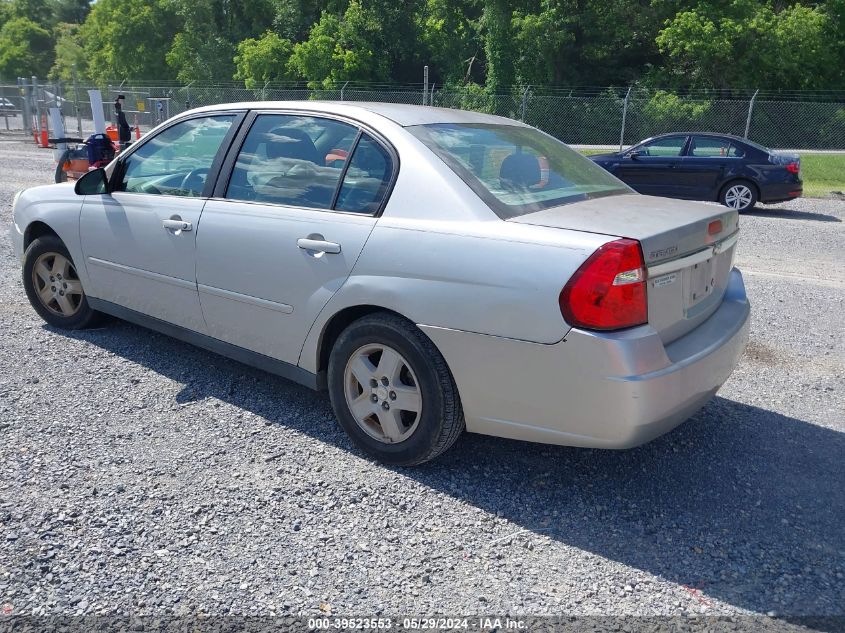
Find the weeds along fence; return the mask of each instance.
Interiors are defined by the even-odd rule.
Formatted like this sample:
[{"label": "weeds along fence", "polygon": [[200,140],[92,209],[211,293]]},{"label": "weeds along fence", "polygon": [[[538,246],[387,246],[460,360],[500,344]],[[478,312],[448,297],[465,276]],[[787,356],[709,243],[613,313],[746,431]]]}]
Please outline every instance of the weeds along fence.
[{"label": "weeds along fence", "polygon": [[539,87],[518,87],[504,94],[491,94],[479,86],[446,87],[386,84],[342,84],[316,89],[300,84],[268,84],[249,88],[239,83],[116,82],[97,86],[81,83],[39,82],[35,77],[0,86],[0,133],[40,132],[44,114],[51,107],[60,107],[68,134],[88,134],[94,129],[87,90],[100,89],[107,121],[113,120],[112,102],[119,93],[126,97],[125,111],[131,124],[137,123],[144,132],[164,120],[191,108],[212,104],[249,101],[312,100],[367,101],[416,104],[481,111],[523,120],[570,144],[613,147],[628,146],[650,136],[669,131],[710,131],[744,136],[763,145],[776,148],[827,150],[845,150],[845,94],[832,92],[790,92],[766,93],[751,91],[694,92],[680,95],[665,91],[607,88],[554,89]]}]

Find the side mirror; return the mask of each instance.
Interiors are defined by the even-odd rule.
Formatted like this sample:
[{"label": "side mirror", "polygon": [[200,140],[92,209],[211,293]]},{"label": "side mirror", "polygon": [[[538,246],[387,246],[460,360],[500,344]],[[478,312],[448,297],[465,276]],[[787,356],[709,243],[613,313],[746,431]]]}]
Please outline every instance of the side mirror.
[{"label": "side mirror", "polygon": [[103,194],[108,192],[108,184],[106,172],[102,167],[85,173],[76,183],[74,190],[77,195],[86,195]]},{"label": "side mirror", "polygon": [[642,156],[641,152],[639,151],[631,151],[633,152],[629,152],[626,156],[632,160],[636,160]]}]

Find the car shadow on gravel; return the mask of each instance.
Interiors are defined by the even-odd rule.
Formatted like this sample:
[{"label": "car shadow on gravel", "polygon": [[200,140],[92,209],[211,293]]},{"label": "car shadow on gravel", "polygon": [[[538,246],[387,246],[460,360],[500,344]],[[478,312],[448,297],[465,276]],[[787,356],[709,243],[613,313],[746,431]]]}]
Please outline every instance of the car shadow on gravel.
[{"label": "car shadow on gravel", "polygon": [[[696,416],[671,433],[644,446],[626,451],[604,451],[540,445],[467,434],[446,454],[428,465],[395,471],[431,489],[510,520],[516,527],[512,539],[506,532],[484,546],[488,550],[509,548],[503,560],[520,554],[512,549],[540,536],[611,559],[686,587],[692,598],[707,607],[709,596],[741,608],[790,616],[841,615],[845,573],[845,434],[767,410],[716,397]],[[327,397],[268,374],[119,321],[101,330],[71,333],[45,328],[56,334],[84,340],[185,385],[176,400],[182,403],[213,398],[348,451],[355,451],[333,419]],[[553,588],[554,576],[542,580]]]},{"label": "car shadow on gravel", "polygon": [[757,207],[742,212],[742,216],[761,217],[779,219],[811,220],[825,222],[843,222],[840,218],[836,216],[827,214],[797,210],[782,208],[766,208]]}]

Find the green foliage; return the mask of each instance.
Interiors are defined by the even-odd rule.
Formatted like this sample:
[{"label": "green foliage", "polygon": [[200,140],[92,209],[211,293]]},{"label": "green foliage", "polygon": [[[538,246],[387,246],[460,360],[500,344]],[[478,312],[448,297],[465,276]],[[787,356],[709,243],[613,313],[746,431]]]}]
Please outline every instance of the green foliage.
[{"label": "green foliage", "polygon": [[309,86],[315,88],[326,87],[334,83],[348,81],[387,81],[389,74],[389,66],[384,55],[377,46],[382,38],[381,23],[373,10],[364,8],[359,0],[352,0],[342,18],[324,11],[319,21],[311,30],[308,39],[295,45],[290,60],[290,69],[308,82]]},{"label": "green foliage", "polygon": [[9,18],[24,18],[36,23],[42,27],[49,28],[54,15],[53,11],[53,7],[48,0],[12,0],[9,4]]},{"label": "green foliage", "polygon": [[484,6],[481,22],[482,34],[485,41],[485,51],[487,63],[486,71],[486,87],[492,94],[503,94],[508,92],[515,82],[515,62],[517,55],[516,43],[513,36],[512,23],[513,14],[510,0],[484,0]]},{"label": "green foliage", "polygon": [[79,32],[80,28],[79,24],[61,23],[56,28],[55,60],[48,78],[66,81],[72,81],[75,74],[77,78],[87,76],[87,60]]},{"label": "green foliage", "polygon": [[82,24],[90,11],[91,7],[90,0],[53,0],[53,17],[56,23]]},{"label": "green foliage", "polygon": [[[429,65],[431,81],[441,86],[470,84],[467,99],[477,99],[477,84],[501,98],[485,105],[493,111],[510,112],[524,85],[586,86],[636,84],[679,92],[689,89],[716,89],[729,98],[731,89],[796,90],[845,90],[845,0],[539,0],[96,0],[0,0],[0,28],[9,22],[18,37],[0,38],[0,59],[12,60],[6,66],[41,74],[55,51],[56,60],[50,76],[67,78],[73,65],[97,79],[178,78],[182,82],[239,79],[251,86],[279,80],[305,80],[310,86],[325,88],[344,81],[421,82],[423,65]],[[47,31],[51,42],[45,54],[43,32],[32,30],[32,25]]]},{"label": "green foliage", "polygon": [[181,22],[181,26],[166,57],[168,65],[175,70],[178,78],[186,83],[195,80],[230,80],[235,70],[234,57],[237,51],[237,43],[258,36],[271,26],[273,19],[273,6],[270,0],[170,0]]},{"label": "green foliage", "polygon": [[288,67],[293,48],[291,41],[281,37],[276,33],[267,31],[261,38],[256,39],[252,38],[244,40],[238,45],[237,54],[234,59],[237,70],[233,78],[244,81],[246,87],[250,89],[259,88],[267,82],[289,80],[293,76]]},{"label": "green foliage", "polygon": [[122,79],[170,79],[175,75],[166,62],[165,56],[176,33],[177,17],[170,4],[163,0],[97,0],[80,31],[85,53],[88,59],[88,76],[99,82]]},{"label": "green foliage", "polygon": [[427,0],[418,15],[418,23],[417,27],[421,44],[427,52],[426,58],[431,70],[432,81],[438,81],[442,84],[449,83],[459,83],[483,79],[483,55],[484,45],[480,32],[481,6],[476,0]]},{"label": "green foliage", "polygon": [[50,69],[53,59],[53,43],[50,32],[26,17],[16,17],[7,21],[0,30],[0,77],[5,77],[10,79],[18,77],[28,77],[34,75],[44,77]]},{"label": "green foliage", "polygon": [[677,83],[706,88],[752,87],[766,89],[830,89],[842,72],[841,43],[828,37],[834,30],[831,14],[821,6],[812,7],[795,4],[777,11],[771,5],[754,0],[735,0],[729,5],[702,3],[692,9],[679,12],[655,38],[661,50],[667,57],[667,74]]}]

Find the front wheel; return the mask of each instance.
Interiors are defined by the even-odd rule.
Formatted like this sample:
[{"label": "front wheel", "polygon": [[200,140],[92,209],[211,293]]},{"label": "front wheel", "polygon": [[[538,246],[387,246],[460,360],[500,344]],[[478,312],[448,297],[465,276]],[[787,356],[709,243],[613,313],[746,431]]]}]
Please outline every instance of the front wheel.
[{"label": "front wheel", "polygon": [[73,261],[63,242],[53,234],[36,238],[27,248],[24,257],[22,280],[28,298],[32,306],[42,319],[52,326],[64,329],[82,329],[93,325],[99,315],[89,305]]},{"label": "front wheel", "polygon": [[728,184],[723,189],[720,197],[720,201],[723,205],[740,212],[746,210],[753,209],[757,201],[757,197],[756,188],[748,182],[741,181],[737,181]]},{"label": "front wheel", "polygon": [[333,408],[340,424],[359,448],[372,457],[392,465],[415,465],[435,458],[454,444],[464,428],[463,414],[456,386],[444,359],[432,342],[413,324],[393,314],[378,312],[355,321],[340,335],[331,352],[328,371],[328,386]]}]

